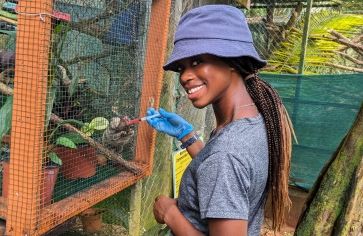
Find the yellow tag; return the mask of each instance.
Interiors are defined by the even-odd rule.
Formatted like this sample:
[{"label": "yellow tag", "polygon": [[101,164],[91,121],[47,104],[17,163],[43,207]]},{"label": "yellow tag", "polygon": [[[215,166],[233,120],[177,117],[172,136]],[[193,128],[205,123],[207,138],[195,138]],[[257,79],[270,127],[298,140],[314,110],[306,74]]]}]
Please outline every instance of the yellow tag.
[{"label": "yellow tag", "polygon": [[173,158],[173,184],[174,198],[177,198],[179,194],[179,189],[182,176],[185,170],[191,161],[192,159],[188,152],[184,149],[174,153]]}]

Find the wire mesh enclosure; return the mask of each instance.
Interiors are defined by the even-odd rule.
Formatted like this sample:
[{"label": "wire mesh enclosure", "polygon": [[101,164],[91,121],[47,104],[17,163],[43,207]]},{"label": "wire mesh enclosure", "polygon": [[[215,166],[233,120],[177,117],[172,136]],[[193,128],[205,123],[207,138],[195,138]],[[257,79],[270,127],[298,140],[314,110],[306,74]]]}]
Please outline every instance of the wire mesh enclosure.
[{"label": "wire mesh enclosure", "polygon": [[132,119],[145,116],[147,106],[158,106],[163,75],[162,66],[166,47],[170,6],[170,1],[132,0],[101,0],[97,1],[79,0],[41,0],[37,1],[6,1],[3,6],[0,18],[1,22],[1,84],[0,102],[1,121],[0,136],[1,140],[2,180],[1,217],[6,220],[6,235],[40,235],[97,203],[131,185],[144,176],[150,175],[155,134],[145,123]]}]

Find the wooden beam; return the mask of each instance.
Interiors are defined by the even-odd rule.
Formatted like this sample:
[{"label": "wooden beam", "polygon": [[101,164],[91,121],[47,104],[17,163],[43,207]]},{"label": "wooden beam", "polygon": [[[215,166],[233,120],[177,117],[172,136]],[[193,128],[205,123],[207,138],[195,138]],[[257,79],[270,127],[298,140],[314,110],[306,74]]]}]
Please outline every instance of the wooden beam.
[{"label": "wooden beam", "polygon": [[40,17],[39,15],[27,13],[42,13],[52,12],[52,0],[36,0],[34,1],[19,1],[18,8],[19,13],[18,16],[16,50],[13,111],[12,118],[11,151],[10,160],[10,171],[7,216],[6,231],[5,235],[30,235],[30,230],[36,228],[37,220],[38,208],[40,201],[41,172],[42,160],[45,107],[47,94],[47,81],[50,39],[51,33],[51,18],[47,16]]},{"label": "wooden beam", "polygon": [[[164,62],[166,51],[168,35],[170,10],[171,4],[171,0],[156,0],[152,2],[151,15],[148,37],[147,38],[147,44],[146,55],[144,65],[144,76],[141,94],[140,106],[140,110],[139,112],[140,116],[144,116],[148,107],[152,106],[157,107],[159,106],[159,102],[164,72],[162,67]],[[147,175],[150,175],[152,170],[153,158],[156,134],[154,130],[145,123],[147,122],[143,122],[139,124],[137,135],[135,160],[149,165]]]},{"label": "wooden beam", "polygon": [[142,178],[147,169],[146,165],[139,164],[138,167],[143,170],[142,174],[136,175],[130,172],[122,172],[117,175],[96,184],[89,188],[76,193],[62,200],[52,204],[44,208],[40,211],[38,227],[33,229],[30,235],[41,235],[60,224],[73,217],[92,206],[130,186]]}]

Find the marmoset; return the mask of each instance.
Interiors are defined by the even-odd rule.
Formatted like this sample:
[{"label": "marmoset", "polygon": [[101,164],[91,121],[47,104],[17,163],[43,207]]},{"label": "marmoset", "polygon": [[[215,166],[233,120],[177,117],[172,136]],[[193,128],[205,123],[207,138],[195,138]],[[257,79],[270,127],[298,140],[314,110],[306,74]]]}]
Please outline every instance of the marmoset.
[{"label": "marmoset", "polygon": [[102,139],[103,145],[114,150],[118,153],[121,153],[123,149],[124,145],[125,145],[130,142],[134,134],[134,132],[128,124],[129,118],[125,116],[121,118],[119,117],[112,117],[108,126],[105,130],[103,134]]}]

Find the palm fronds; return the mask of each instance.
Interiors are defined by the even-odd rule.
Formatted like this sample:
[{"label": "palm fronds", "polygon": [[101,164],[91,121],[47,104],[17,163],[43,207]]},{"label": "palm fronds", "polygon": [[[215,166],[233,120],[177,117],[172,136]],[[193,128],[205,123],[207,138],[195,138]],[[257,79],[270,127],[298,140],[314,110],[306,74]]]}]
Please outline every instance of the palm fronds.
[{"label": "palm fronds", "polygon": [[[357,55],[356,51],[339,42],[333,32],[336,32],[346,39],[357,37],[363,33],[363,15],[358,15],[333,13],[330,11],[315,11],[312,16],[310,28],[310,35],[308,40],[307,51],[305,61],[305,65],[306,73],[332,73],[344,70],[359,71],[359,66],[355,66],[354,60],[349,60],[346,56],[356,59]],[[268,60],[271,71],[283,73],[297,73],[297,68],[300,59],[303,22],[301,22],[298,27],[293,29],[288,36],[286,41],[281,42],[278,48],[272,51],[271,57]],[[339,67],[333,66],[337,64],[341,65]],[[342,56],[342,53],[347,54]]]}]

